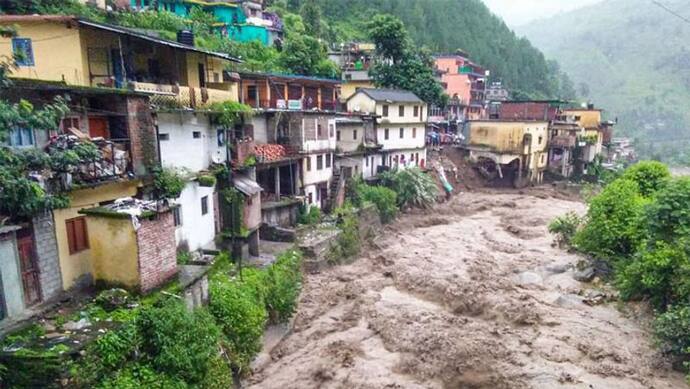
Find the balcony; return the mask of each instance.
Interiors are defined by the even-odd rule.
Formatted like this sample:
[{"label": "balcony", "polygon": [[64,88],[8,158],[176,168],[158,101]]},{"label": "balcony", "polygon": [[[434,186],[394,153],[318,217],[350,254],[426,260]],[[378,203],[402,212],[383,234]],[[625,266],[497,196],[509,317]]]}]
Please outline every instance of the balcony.
[{"label": "balcony", "polygon": [[560,135],[558,136],[552,137],[548,145],[553,148],[572,148],[576,146],[576,137],[572,136],[564,135]]},{"label": "balcony", "polygon": [[271,100],[250,98],[246,98],[244,103],[255,109],[274,109],[298,111],[303,110],[313,110],[318,109],[324,111],[336,111],[338,107],[338,102],[333,100],[322,100],[320,105],[313,99],[309,101],[306,99],[284,100],[283,99]]},{"label": "balcony", "polygon": [[139,82],[131,82],[130,87],[133,91],[138,92],[151,94],[151,103],[160,107],[171,108],[180,108],[199,109],[208,108],[211,104],[237,100],[237,95],[229,91],[207,88],[197,88],[164,84],[159,84]]}]

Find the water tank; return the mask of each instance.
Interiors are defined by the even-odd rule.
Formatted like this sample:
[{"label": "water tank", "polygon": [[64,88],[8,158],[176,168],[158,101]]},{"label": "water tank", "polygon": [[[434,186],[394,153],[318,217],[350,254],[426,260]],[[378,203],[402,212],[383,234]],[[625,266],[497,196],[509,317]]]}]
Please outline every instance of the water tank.
[{"label": "water tank", "polygon": [[194,34],[192,31],[188,30],[181,30],[177,32],[177,41],[180,43],[190,46],[194,46]]}]

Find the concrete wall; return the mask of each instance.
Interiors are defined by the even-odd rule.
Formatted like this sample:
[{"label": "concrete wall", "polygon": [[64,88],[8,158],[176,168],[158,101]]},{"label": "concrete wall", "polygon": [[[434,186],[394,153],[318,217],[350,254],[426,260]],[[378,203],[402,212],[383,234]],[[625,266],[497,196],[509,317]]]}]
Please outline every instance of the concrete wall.
[{"label": "concrete wall", "polygon": [[337,147],[340,152],[345,152],[345,153],[357,151],[360,146],[364,143],[365,132],[364,123],[338,123],[336,130],[340,137],[337,141]]},{"label": "concrete wall", "polygon": [[289,227],[294,226],[297,222],[297,214],[301,204],[294,202],[290,203],[286,203],[282,206],[273,206],[269,208],[262,208],[262,222],[272,226]]},{"label": "concrete wall", "polygon": [[42,296],[44,301],[53,299],[59,295],[63,290],[61,273],[59,264],[58,249],[52,213],[45,213],[33,218],[32,222],[34,238],[36,250]]},{"label": "concrete wall", "polygon": [[[217,129],[211,126],[208,115],[190,113],[176,112],[174,113],[160,113],[158,117],[159,135],[168,134],[169,140],[160,140],[161,157],[163,166],[186,169],[193,173],[208,169],[213,157],[220,161],[225,161],[227,155],[225,146],[218,146],[217,137]],[[193,132],[200,132],[200,138],[193,138]]]},{"label": "concrete wall", "polygon": [[136,288],[139,284],[138,251],[136,237],[132,222],[129,218],[114,218],[99,216],[88,216],[88,221],[92,263],[94,279],[98,281],[104,281],[111,284],[120,285],[130,288]]},{"label": "concrete wall", "polygon": [[[305,155],[302,164],[302,181],[304,186],[316,183],[329,182],[333,175],[333,164],[328,168],[326,162],[328,158],[334,159],[334,153],[320,153],[318,154],[313,154]],[[323,161],[322,165],[322,169],[318,170],[317,159],[320,155]],[[307,159],[310,159],[311,169],[307,171]]]},{"label": "concrete wall", "polygon": [[261,206],[261,202],[260,193],[246,199],[244,208],[243,212],[244,212],[243,218],[245,225],[249,230],[253,230],[259,228],[262,222]]},{"label": "concrete wall", "polygon": [[418,148],[416,149],[410,149],[399,151],[390,152],[384,154],[384,159],[386,166],[393,168],[422,167],[427,165],[426,148]]},{"label": "concrete wall", "polygon": [[71,204],[69,208],[54,210],[55,232],[57,241],[63,287],[68,289],[74,286],[76,282],[82,280],[87,281],[92,272],[90,249],[71,255],[69,251],[65,220],[83,216],[78,212],[82,209],[96,207],[101,202],[111,201],[119,198],[135,196],[139,181],[125,181],[106,184],[93,188],[80,190],[70,193]]},{"label": "concrete wall", "polygon": [[[341,87],[341,101],[345,100],[355,94],[358,88],[373,88],[376,86],[370,81],[356,81],[344,81]],[[372,110],[368,112],[373,112],[373,110]]]},{"label": "concrete wall", "polygon": [[582,110],[574,109],[568,109],[564,111],[564,115],[571,116],[579,116],[580,120],[577,121],[581,127],[588,128],[597,128],[601,124],[601,120],[602,112],[599,110],[592,110],[580,109]]},{"label": "concrete wall", "polygon": [[[177,265],[173,215],[170,211],[158,215],[150,219],[145,219],[141,220],[141,225],[137,233],[137,244],[139,252],[140,287],[143,292],[148,292],[161,286],[172,278],[177,272]],[[213,212],[211,207],[210,212]]]},{"label": "concrete wall", "polygon": [[[411,149],[424,147],[426,142],[425,137],[425,123],[417,123],[415,124],[397,125],[385,124],[381,124],[377,130],[377,135],[378,143],[383,145],[383,150]],[[400,136],[400,129],[403,128],[403,137]],[[388,130],[388,139],[385,138],[386,130]]]},{"label": "concrete wall", "polygon": [[23,291],[18,254],[16,243],[16,236],[14,232],[8,232],[10,233],[0,234],[0,285],[2,289],[6,310],[6,316],[11,317],[21,314],[25,308]]},{"label": "concrete wall", "polygon": [[[180,205],[180,213],[182,225],[176,227],[175,232],[176,247],[184,243],[189,247],[189,250],[194,251],[213,241],[215,237],[214,192],[215,188],[204,187],[200,186],[195,180],[187,183],[180,197],[174,201]],[[204,196],[208,196],[208,213],[202,216],[201,200]]]},{"label": "concrete wall", "polygon": [[[8,23],[7,26],[14,26],[17,32],[17,38],[31,38],[33,48],[35,65],[29,67],[23,66],[13,70],[13,77],[59,81],[65,80],[68,84],[79,85],[89,85],[89,75],[85,67],[79,29],[75,28],[67,28],[66,23],[30,22],[22,22],[20,23]],[[12,38],[0,37],[0,56],[12,58]]]}]

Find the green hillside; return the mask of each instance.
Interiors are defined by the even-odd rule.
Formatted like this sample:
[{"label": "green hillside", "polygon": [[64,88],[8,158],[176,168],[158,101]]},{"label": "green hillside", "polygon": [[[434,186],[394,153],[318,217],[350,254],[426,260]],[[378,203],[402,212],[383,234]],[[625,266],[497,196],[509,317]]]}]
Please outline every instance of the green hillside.
[{"label": "green hillside", "polygon": [[[573,80],[580,95],[607,109],[609,118],[620,118],[619,131],[638,139],[638,149],[647,157],[655,157],[671,162],[690,164],[690,112],[687,108],[690,104],[690,25],[647,0],[606,0],[601,3],[537,22],[518,29],[518,33],[525,35],[550,58],[556,59]],[[690,17],[686,0],[665,0],[663,4],[682,15]]]},{"label": "green hillside", "polygon": [[[336,43],[348,40],[367,40],[365,24],[377,13],[388,13],[400,18],[415,41],[435,52],[452,52],[460,48],[470,53],[472,59],[492,70],[492,78],[501,79],[515,91],[517,96],[540,98],[554,97],[573,98],[574,93],[566,77],[559,71],[557,62],[547,62],[541,52],[533,47],[527,39],[520,39],[509,29],[501,19],[493,15],[480,0],[316,0],[322,10],[326,25],[323,38]],[[287,0],[288,8],[295,11],[310,0]],[[286,4],[286,0],[273,0],[275,5]]]}]

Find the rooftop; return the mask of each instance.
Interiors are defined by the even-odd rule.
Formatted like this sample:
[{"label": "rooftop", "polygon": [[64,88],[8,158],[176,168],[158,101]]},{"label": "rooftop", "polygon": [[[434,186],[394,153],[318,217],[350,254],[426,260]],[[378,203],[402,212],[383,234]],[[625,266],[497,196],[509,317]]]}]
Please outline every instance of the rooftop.
[{"label": "rooftop", "polygon": [[240,72],[240,78],[270,78],[279,79],[287,81],[297,81],[301,80],[306,81],[310,81],[324,83],[340,84],[342,82],[338,79],[334,79],[318,77],[299,75],[292,74],[272,73],[250,72]]},{"label": "rooftop", "polygon": [[360,93],[364,93],[372,99],[376,101],[380,101],[416,103],[424,103],[421,99],[412,92],[404,90],[388,89],[359,88],[355,94],[348,99],[348,100]]},{"label": "rooftop", "polygon": [[75,16],[51,15],[2,15],[0,18],[0,24],[5,24],[25,22],[69,22],[76,23],[77,25],[115,33],[128,36],[181,50],[195,52],[235,62],[241,62],[240,60],[224,53],[215,52],[183,44],[178,42],[160,38],[132,29],[114,25],[102,23],[80,18]]}]

